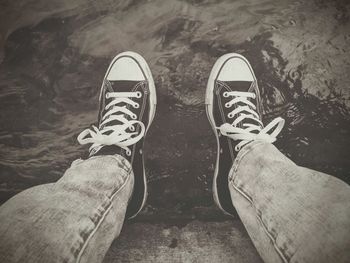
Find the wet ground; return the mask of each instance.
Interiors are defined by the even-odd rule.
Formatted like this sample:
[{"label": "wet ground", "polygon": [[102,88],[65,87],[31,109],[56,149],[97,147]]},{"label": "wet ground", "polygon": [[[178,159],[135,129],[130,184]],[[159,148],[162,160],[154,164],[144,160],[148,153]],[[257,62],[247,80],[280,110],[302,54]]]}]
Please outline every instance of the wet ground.
[{"label": "wet ground", "polygon": [[237,262],[242,263],[261,263],[263,262],[254,248],[240,221],[212,222],[204,222],[192,221],[182,228],[156,223],[135,223],[123,228],[121,235],[114,241],[103,262],[105,263],[116,262],[153,262],[206,263],[214,263],[218,262],[223,263]]},{"label": "wet ground", "polygon": [[246,56],[254,68],[262,92],[265,122],[279,115],[287,120],[276,146],[297,164],[331,174],[350,184],[350,116],[350,6],[348,1],[305,0],[295,1],[246,0],[238,1],[203,0],[85,1],[81,0],[19,1],[1,0],[0,6],[0,202],[29,187],[58,180],[74,159],[78,158],[87,150],[77,144],[76,138],[80,131],[96,121],[98,91],[105,71],[113,56],[125,50],[133,50],[143,55],[149,63],[155,79],[158,93],[158,105],[156,117],[148,135],[146,147],[147,171],[149,178],[149,198],[146,206],[136,222],[160,222],[181,227],[194,219],[218,222],[228,220],[213,204],[211,189],[216,147],[215,139],[206,117],[204,105],[204,96],[207,78],[214,62],[221,55],[228,52],[237,52]]}]

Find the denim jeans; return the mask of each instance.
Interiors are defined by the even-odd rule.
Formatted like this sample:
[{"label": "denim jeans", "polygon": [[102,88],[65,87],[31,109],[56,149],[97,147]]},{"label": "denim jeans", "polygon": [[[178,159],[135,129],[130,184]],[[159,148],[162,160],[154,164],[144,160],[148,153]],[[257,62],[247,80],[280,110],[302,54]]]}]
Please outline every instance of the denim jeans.
[{"label": "denim jeans", "polygon": [[8,263],[17,262],[36,263],[47,262],[101,262],[114,238],[118,236],[122,228],[128,201],[132,192],[134,180],[132,169],[127,160],[120,156],[96,156],[84,161],[80,160],[74,162],[61,179],[55,183],[37,186],[24,191],[15,196],[0,207],[0,262]]},{"label": "denim jeans", "polygon": [[[346,262],[350,256],[350,187],[334,177],[305,168],[296,165],[277,150],[273,145],[254,141],[240,151],[232,167],[229,177],[229,185],[233,203],[255,246],[265,262]],[[101,262],[111,243],[119,235],[124,219],[128,201],[132,193],[134,178],[130,164],[122,156],[98,156],[85,160],[76,160],[60,180],[55,183],[37,186],[24,191],[7,201],[0,209],[0,262],[27,262],[31,263],[50,262]]]},{"label": "denim jeans", "polygon": [[235,160],[229,176],[229,186],[233,203],[249,235],[263,260],[267,262],[326,262],[350,262],[350,186],[335,177],[298,166],[286,157],[271,144],[257,142],[253,142],[242,149]]}]

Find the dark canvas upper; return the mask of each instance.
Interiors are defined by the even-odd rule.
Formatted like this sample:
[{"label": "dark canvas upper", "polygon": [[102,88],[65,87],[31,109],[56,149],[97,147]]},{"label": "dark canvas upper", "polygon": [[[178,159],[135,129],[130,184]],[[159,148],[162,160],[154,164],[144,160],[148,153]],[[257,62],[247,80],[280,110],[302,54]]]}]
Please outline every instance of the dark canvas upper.
[{"label": "dark canvas upper", "polygon": [[[227,115],[239,106],[247,106],[242,103],[233,104],[229,107],[225,107],[225,104],[231,101],[235,97],[229,96],[224,96],[225,92],[237,91],[242,92],[254,92],[256,95],[256,99],[249,99],[253,104],[257,106],[256,112],[258,113],[261,118],[260,94],[254,81],[221,81],[216,79],[213,87],[212,115],[214,119],[215,125],[217,128],[226,123],[232,124],[237,117],[236,115],[232,119]],[[216,178],[217,194],[221,207],[229,214],[234,214],[235,210],[233,206],[228,186],[228,175],[230,171],[237,154],[235,147],[239,142],[221,134],[219,130],[215,129],[217,133],[219,144],[219,160],[217,164],[217,171],[218,173]],[[249,123],[258,124],[253,120],[245,119],[244,123]],[[243,122],[239,122],[236,127],[243,128]],[[218,74],[220,74],[220,70]]]}]

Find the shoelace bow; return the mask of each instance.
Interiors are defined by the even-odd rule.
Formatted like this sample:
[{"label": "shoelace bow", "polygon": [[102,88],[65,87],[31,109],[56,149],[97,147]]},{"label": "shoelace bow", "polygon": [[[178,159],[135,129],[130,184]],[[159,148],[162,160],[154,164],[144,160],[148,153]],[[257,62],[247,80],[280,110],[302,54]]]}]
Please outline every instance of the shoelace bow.
[{"label": "shoelace bow", "polygon": [[[235,118],[232,124],[226,123],[222,124],[220,127],[216,127],[221,133],[221,134],[233,139],[234,140],[240,140],[240,142],[236,145],[235,150],[238,151],[245,145],[252,141],[263,141],[267,142],[272,143],[276,141],[276,137],[281,131],[284,125],[284,118],[278,117],[271,121],[268,125],[264,127],[256,110],[256,106],[248,99],[250,98],[255,99],[256,97],[255,93],[249,92],[231,91],[233,92],[224,92],[224,97],[233,97],[233,99],[226,103],[224,107],[229,108],[236,103],[244,104],[244,106],[239,106],[229,113],[228,114],[228,118]],[[244,119],[250,119],[256,122],[257,124],[248,123],[244,123]],[[244,128],[236,127],[241,121]],[[269,135],[269,133],[272,129],[272,131]]]},{"label": "shoelace bow", "polygon": [[[89,150],[90,152],[95,148],[95,153],[104,146],[109,145],[115,145],[120,147],[125,150],[127,155],[131,156],[131,151],[128,147],[138,142],[145,134],[145,126],[141,121],[137,121],[137,115],[127,108],[127,105],[131,105],[134,108],[138,108],[141,106],[130,98],[140,98],[143,94],[139,92],[112,92],[106,93],[106,98],[113,98],[112,101],[105,106],[106,113],[103,116],[99,128],[92,126],[92,129],[86,129],[80,133],[77,139],[80,144],[92,144]],[[135,131],[134,124],[139,124],[142,129],[138,132]],[[114,125],[107,125],[113,121],[118,121],[118,124]],[[128,120],[125,116],[129,116],[132,120]]]}]

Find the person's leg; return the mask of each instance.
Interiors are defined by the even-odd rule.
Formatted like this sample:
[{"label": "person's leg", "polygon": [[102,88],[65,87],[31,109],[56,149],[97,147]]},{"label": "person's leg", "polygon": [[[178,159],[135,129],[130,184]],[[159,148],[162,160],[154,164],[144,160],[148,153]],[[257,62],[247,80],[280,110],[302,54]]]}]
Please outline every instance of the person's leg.
[{"label": "person's leg", "polygon": [[350,186],[335,177],[298,166],[277,150],[272,144],[258,142],[254,142],[244,147],[239,153],[229,174],[229,186],[233,204],[259,253],[265,262],[349,262],[350,254]]},{"label": "person's leg", "polygon": [[0,207],[0,261],[9,263],[16,262],[101,262],[111,243],[119,234],[122,227],[128,202],[132,192],[134,183],[134,178],[131,166],[127,160],[120,156],[98,156],[85,160],[79,160],[73,163],[60,180],[55,183],[37,186],[23,191],[9,200]]},{"label": "person's leg", "polygon": [[206,110],[218,142],[217,158],[213,181],[213,189],[214,199],[218,205],[225,213],[234,215],[236,210],[243,222],[259,253],[266,262],[346,262],[350,257],[350,187],[343,182],[331,176],[300,167],[281,154],[271,143],[275,141],[284,124],[284,120],[280,118],[275,119],[265,126],[262,121],[262,105],[257,81],[252,68],[247,59],[238,54],[232,53],[220,57],[215,64],[209,77],[206,95]]},{"label": "person's leg", "polygon": [[91,144],[88,160],[74,162],[72,166],[57,183],[39,186],[26,190],[4,204],[0,209],[0,262],[101,262],[111,242],[120,233],[124,217],[131,218],[137,215],[141,210],[145,203],[147,192],[143,145],[145,136],[155,114],[156,104],[156,91],[152,75],[146,61],[139,54],[132,52],[123,52],[116,56],[110,64],[104,78],[100,93],[100,103],[97,128],[86,129],[79,134],[78,138],[79,144]]}]

